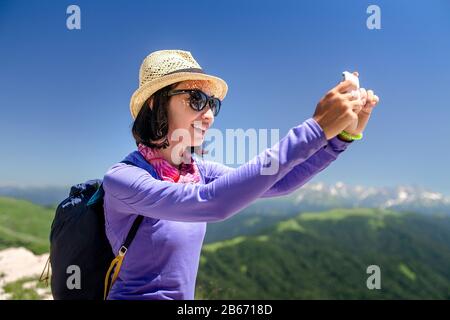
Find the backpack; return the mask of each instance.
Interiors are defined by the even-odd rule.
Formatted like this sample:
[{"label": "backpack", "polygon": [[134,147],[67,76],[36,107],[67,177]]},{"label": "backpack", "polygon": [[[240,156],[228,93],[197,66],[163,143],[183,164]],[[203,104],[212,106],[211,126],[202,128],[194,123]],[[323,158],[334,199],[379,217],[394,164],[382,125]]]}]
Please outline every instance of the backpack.
[{"label": "backpack", "polygon": [[[108,293],[119,273],[122,262],[127,250],[131,244],[143,219],[143,215],[138,215],[117,255],[113,255],[113,250],[106,236],[103,203],[104,192],[101,179],[94,179],[72,186],[68,197],[58,205],[51,228],[50,237],[50,252],[49,261],[52,269],[51,282],[51,291],[55,300],[95,300],[106,299]],[[157,179],[160,179],[154,169],[150,165],[144,169]],[[139,166],[133,162],[124,160],[123,163]]]}]

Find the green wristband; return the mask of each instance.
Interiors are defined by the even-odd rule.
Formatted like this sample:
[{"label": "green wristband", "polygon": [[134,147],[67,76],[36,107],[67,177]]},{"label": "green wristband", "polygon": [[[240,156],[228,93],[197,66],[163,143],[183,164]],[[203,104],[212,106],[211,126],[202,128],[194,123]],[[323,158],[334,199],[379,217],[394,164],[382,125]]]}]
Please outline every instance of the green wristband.
[{"label": "green wristband", "polygon": [[346,132],[347,131],[342,131],[339,135],[349,140],[361,140],[363,136],[362,132],[357,135],[353,135]]}]

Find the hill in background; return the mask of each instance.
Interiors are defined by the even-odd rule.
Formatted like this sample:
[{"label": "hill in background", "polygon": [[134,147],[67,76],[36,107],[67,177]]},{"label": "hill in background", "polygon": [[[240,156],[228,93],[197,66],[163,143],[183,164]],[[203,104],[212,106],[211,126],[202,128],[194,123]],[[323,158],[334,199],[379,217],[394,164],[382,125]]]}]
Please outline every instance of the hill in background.
[{"label": "hill in background", "polygon": [[[196,295],[197,299],[397,299],[414,299],[425,298],[450,299],[450,216],[445,214],[398,213],[394,211],[378,209],[337,209],[321,212],[294,213],[295,209],[288,200],[280,198],[269,202],[262,201],[245,209],[247,211],[234,216],[236,220],[218,234],[211,233],[211,226],[216,225],[216,231],[221,224],[208,224],[208,233],[223,240],[205,244],[201,256]],[[0,197],[0,249],[12,247],[26,247],[38,255],[49,251],[48,239],[55,208],[45,208],[26,201]],[[366,286],[367,275],[366,270],[369,265],[378,265],[381,269],[381,290],[368,290]],[[15,292],[22,292],[21,280],[14,284]]]},{"label": "hill in background", "polygon": [[4,197],[0,197],[0,250],[12,247],[25,247],[37,254],[41,254],[49,251],[49,236],[51,223],[53,219],[55,211],[53,208],[45,208],[25,200],[20,200]]},{"label": "hill in background", "polygon": [[[450,299],[450,218],[446,215],[424,215],[412,213],[397,213],[385,210],[369,209],[338,209],[320,213],[305,213],[278,223],[257,235],[236,237],[231,239],[204,245],[202,254],[197,285],[196,298],[205,299],[382,299]],[[369,276],[366,271],[369,265],[378,265],[381,269],[381,290],[369,290],[366,285],[366,281]]]}]

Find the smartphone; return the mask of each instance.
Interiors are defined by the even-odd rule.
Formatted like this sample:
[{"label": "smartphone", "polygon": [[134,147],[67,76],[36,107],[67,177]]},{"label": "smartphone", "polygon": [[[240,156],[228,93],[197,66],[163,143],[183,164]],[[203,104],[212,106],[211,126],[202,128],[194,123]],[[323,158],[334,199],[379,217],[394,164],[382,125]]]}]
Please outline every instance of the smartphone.
[{"label": "smartphone", "polygon": [[355,91],[355,96],[359,99],[361,99],[362,105],[365,105],[366,103],[366,98],[367,96],[364,88],[360,88],[359,78],[351,73],[347,71],[344,71],[343,73],[343,77],[344,81],[346,80],[350,80],[356,84],[357,88]]},{"label": "smartphone", "polygon": [[342,73],[344,81],[346,80],[350,80],[356,84],[358,90],[360,88],[359,79],[358,77],[347,71],[345,71]]}]

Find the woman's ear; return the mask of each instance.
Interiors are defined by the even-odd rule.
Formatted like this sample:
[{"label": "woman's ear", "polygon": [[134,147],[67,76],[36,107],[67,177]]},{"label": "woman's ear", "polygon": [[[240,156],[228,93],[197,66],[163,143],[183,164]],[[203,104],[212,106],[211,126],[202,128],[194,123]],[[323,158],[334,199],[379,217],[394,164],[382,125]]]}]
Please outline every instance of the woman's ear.
[{"label": "woman's ear", "polygon": [[147,104],[148,106],[152,111],[153,107],[153,103],[152,105],[153,101],[153,96],[151,97],[147,100]]}]

